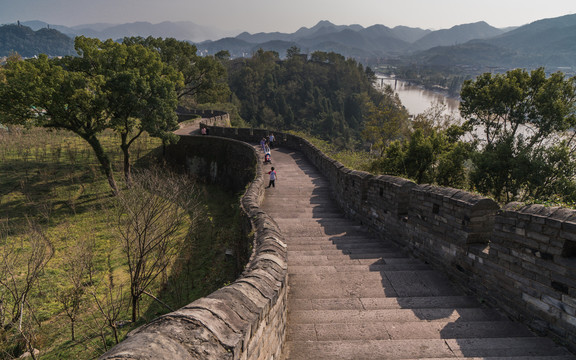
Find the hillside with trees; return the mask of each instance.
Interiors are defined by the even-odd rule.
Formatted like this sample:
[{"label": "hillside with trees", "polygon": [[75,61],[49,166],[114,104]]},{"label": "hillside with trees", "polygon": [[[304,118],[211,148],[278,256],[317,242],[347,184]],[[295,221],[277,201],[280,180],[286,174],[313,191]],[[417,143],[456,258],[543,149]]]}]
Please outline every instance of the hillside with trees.
[{"label": "hillside with trees", "polygon": [[17,25],[4,25],[0,27],[0,56],[7,56],[13,53],[17,53],[24,57],[32,57],[41,54],[45,54],[49,56],[62,56],[75,54],[73,39],[65,35],[54,29],[45,28],[34,31],[28,27]]},{"label": "hillside with trees", "polygon": [[334,53],[315,52],[309,57],[301,54],[298,48],[292,47],[286,60],[280,60],[278,53],[260,50],[251,59],[239,59],[228,62],[230,88],[234,97],[239,104],[241,117],[252,126],[280,130],[295,130],[307,132],[323,139],[329,139],[340,146],[349,148],[359,144],[369,105],[382,103],[389,94],[384,94],[373,88],[374,72],[355,61]]}]

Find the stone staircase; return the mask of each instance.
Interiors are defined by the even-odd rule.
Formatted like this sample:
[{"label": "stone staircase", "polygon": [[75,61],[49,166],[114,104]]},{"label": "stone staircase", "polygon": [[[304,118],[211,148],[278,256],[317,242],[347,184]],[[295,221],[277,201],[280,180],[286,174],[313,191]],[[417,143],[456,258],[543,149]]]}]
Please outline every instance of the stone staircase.
[{"label": "stone staircase", "polygon": [[275,188],[267,189],[263,209],[275,219],[286,238],[288,249],[289,286],[287,339],[284,352],[284,359],[452,359],[456,358],[485,359],[576,359],[574,355],[547,338],[537,337],[524,326],[509,320],[496,309],[487,308],[477,300],[458,291],[443,274],[432,269],[426,264],[402,252],[395,244],[377,239],[359,224],[345,218],[331,198],[328,180],[300,153],[282,149],[272,149],[273,165],[278,175]]}]

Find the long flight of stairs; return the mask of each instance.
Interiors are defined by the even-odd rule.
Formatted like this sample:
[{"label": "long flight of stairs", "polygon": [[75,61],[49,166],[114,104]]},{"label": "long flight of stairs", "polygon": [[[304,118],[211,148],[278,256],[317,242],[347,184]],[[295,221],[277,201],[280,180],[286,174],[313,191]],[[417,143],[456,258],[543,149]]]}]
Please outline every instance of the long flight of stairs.
[{"label": "long flight of stairs", "polygon": [[464,295],[455,288],[443,274],[432,269],[426,264],[402,252],[392,243],[377,239],[359,224],[345,218],[331,197],[328,180],[298,152],[281,149],[272,151],[273,165],[278,175],[275,188],[267,188],[263,207],[278,223],[287,241],[289,281],[287,338],[283,358],[288,360],[305,359],[452,359],[456,358],[487,359],[542,359],[559,360],[576,359],[574,355],[547,338],[537,337],[524,326],[509,320],[498,311],[484,306],[474,298]]}]

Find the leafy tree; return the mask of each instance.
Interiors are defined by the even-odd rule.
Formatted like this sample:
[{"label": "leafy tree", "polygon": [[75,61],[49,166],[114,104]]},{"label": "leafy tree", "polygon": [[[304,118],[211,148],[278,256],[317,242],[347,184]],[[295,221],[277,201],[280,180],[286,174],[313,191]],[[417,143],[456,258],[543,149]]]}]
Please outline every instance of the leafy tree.
[{"label": "leafy tree", "polygon": [[3,72],[6,80],[0,84],[0,113],[3,117],[3,122],[70,130],[86,140],[92,147],[114,193],[119,193],[109,158],[98,139],[98,135],[106,129],[113,129],[120,137],[120,146],[124,155],[124,171],[127,184],[131,185],[130,145],[145,131],[166,141],[173,135],[169,132],[178,124],[175,109],[177,104],[176,87],[181,81],[181,75],[171,67],[164,64],[157,53],[141,45],[118,44],[110,40],[103,42],[97,39],[78,37],[75,42],[79,56],[60,59],[49,59],[45,56],[25,61],[10,61]]},{"label": "leafy tree", "polygon": [[118,191],[112,170],[112,165],[97,136],[108,127],[108,116],[106,111],[107,101],[104,89],[105,80],[103,76],[91,76],[85,72],[79,71],[66,70],[55,61],[49,59],[44,54],[35,59],[24,61],[9,61],[4,69],[5,82],[0,83],[0,114],[4,123],[68,130],[75,133],[87,142],[91,146],[114,193]]},{"label": "leafy tree", "polygon": [[433,183],[443,186],[460,187],[467,187],[467,176],[464,162],[469,158],[472,145],[461,140],[465,128],[458,126],[452,116],[442,114],[443,107],[433,107],[424,113],[418,115],[412,123],[412,127],[406,139],[398,139],[383,147],[382,154],[380,158],[372,162],[370,166],[371,171],[392,175],[401,176],[413,179],[418,183]]},{"label": "leafy tree", "polygon": [[216,102],[223,100],[229,95],[229,89],[226,80],[226,70],[220,60],[230,56],[228,52],[219,52],[217,57],[212,57],[208,56],[204,57],[197,55],[197,50],[196,46],[184,41],[179,41],[173,38],[166,38],[166,39],[150,37],[145,38],[139,37],[132,37],[130,38],[124,38],[123,43],[127,45],[140,44],[157,51],[164,62],[183,74],[184,80],[177,90],[178,98],[189,97],[193,98],[197,103]]},{"label": "leafy tree", "polygon": [[292,46],[286,50],[286,57],[289,59],[291,59],[300,55],[301,53],[301,49],[296,46]]},{"label": "leafy tree", "polygon": [[377,105],[371,102],[367,101],[366,105],[368,109],[363,132],[362,133],[364,137],[371,145],[371,149],[377,151],[381,157],[392,141],[403,139],[408,133],[408,122],[409,116],[408,112],[401,103],[399,97],[395,94],[390,86],[383,89],[387,97],[383,97]]},{"label": "leafy tree", "polygon": [[479,147],[473,157],[474,167],[471,176],[472,183],[480,191],[491,194],[500,201],[524,200],[532,197],[547,198],[559,196],[563,198],[570,195],[556,192],[567,188],[573,188],[574,180],[574,172],[568,173],[559,169],[574,169],[575,155],[574,133],[568,130],[576,126],[576,78],[566,78],[560,73],[555,73],[547,78],[543,67],[529,73],[521,69],[512,70],[504,74],[493,75],[489,73],[483,74],[473,81],[466,81],[461,92],[462,101],[460,110],[471,128],[469,135],[479,140]]},{"label": "leafy tree", "polygon": [[214,56],[217,60],[221,61],[221,62],[225,60],[230,60],[231,56],[230,52],[227,50],[219,50]]},{"label": "leafy tree", "polygon": [[171,67],[162,62],[159,55],[150,49],[138,44],[132,45],[120,44],[110,40],[103,42],[97,39],[78,37],[76,41],[76,50],[83,56],[78,61],[74,61],[71,67],[83,69],[92,76],[103,76],[105,80],[103,88],[106,96],[107,106],[106,111],[109,117],[107,126],[119,134],[121,141],[120,145],[124,158],[124,175],[128,186],[132,185],[131,174],[130,147],[145,130],[152,136],[161,138],[164,142],[174,138],[172,131],[177,125],[177,117],[174,110],[177,106],[176,87],[182,83],[181,75]]}]

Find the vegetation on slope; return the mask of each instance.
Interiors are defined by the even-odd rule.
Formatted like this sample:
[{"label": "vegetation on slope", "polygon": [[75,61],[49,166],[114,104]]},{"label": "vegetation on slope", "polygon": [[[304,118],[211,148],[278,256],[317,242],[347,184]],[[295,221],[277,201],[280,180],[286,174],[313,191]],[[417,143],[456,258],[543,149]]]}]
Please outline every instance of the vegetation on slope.
[{"label": "vegetation on slope", "polygon": [[259,50],[251,59],[232,60],[228,63],[229,83],[234,98],[239,104],[240,114],[251,126],[282,130],[291,130],[304,131],[325,140],[329,139],[340,147],[349,148],[359,145],[366,115],[365,110],[368,104],[382,102],[387,95],[379,92],[373,87],[374,73],[355,61],[334,53],[315,52],[309,59],[296,48],[291,48],[287,60],[281,61],[277,53]]},{"label": "vegetation on slope", "polygon": [[[130,299],[130,277],[119,231],[118,214],[128,214],[127,209],[118,212],[119,197],[111,197],[105,176],[100,172],[94,155],[84,142],[69,132],[11,127],[0,131],[0,170],[3,175],[0,179],[0,276],[0,298],[2,302],[0,341],[0,358],[13,358],[32,348],[39,349],[42,359],[92,359],[112,346],[130,330],[168,311],[167,307],[146,294],[139,298],[139,315],[136,322],[131,322]],[[227,260],[225,252],[238,238],[237,226],[238,206],[236,197],[216,189],[196,185],[197,206],[194,215],[196,224],[202,224],[202,231],[194,231],[192,217],[177,226],[177,230],[169,240],[180,247],[179,256],[145,290],[171,308],[177,308],[209,293],[237,277],[236,264]],[[134,158],[143,164],[150,164],[152,152],[158,152],[160,141],[144,134],[134,145]],[[121,169],[121,153],[114,143],[114,134],[105,131],[100,140],[112,155],[114,169]],[[21,312],[12,312],[15,298],[11,292],[15,288],[20,295],[30,285],[24,302],[19,305]],[[41,265],[34,274],[27,271],[28,263]]]}]

